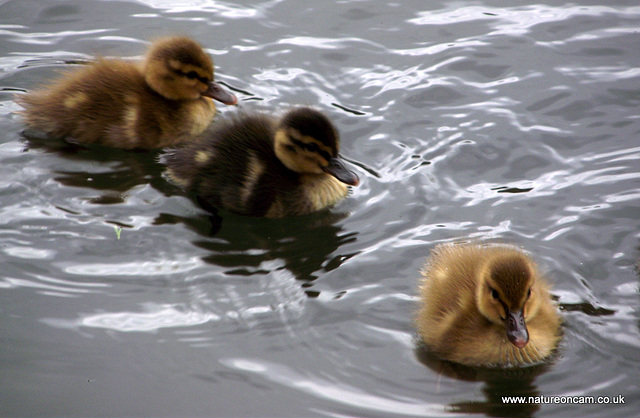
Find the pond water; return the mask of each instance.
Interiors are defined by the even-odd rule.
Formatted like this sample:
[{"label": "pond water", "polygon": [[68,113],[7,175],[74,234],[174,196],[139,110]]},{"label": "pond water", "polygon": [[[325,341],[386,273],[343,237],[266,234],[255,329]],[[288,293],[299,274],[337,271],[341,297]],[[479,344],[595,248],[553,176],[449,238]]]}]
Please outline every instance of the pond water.
[{"label": "pond water", "polygon": [[[0,341],[0,416],[450,416],[454,415],[628,417],[640,411],[640,295],[637,265],[640,234],[640,7],[624,0],[556,4],[492,1],[334,1],[285,0],[230,2],[203,0],[181,1],[11,0],[0,3]],[[309,216],[279,220],[254,219],[222,213],[220,225],[179,190],[164,181],[156,153],[76,148],[58,142],[26,140],[14,95],[31,90],[73,63],[97,55],[137,57],[154,36],[185,32],[200,41],[215,59],[217,79],[238,94],[241,108],[275,111],[296,104],[314,105],[331,117],[342,134],[342,152],[362,180],[347,199],[333,209]],[[563,343],[554,364],[507,373],[460,369],[426,358],[418,347],[413,323],[420,266],[435,244],[466,238],[514,243],[532,252],[551,282],[565,321]],[[625,404],[502,403],[502,395],[624,397]],[[236,109],[220,106],[222,115]]]}]

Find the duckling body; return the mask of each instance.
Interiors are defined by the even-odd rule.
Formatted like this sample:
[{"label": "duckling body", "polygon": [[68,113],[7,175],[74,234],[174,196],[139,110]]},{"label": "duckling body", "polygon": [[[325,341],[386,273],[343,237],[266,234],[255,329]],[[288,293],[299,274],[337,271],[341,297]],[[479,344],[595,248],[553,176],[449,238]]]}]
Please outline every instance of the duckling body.
[{"label": "duckling body", "polygon": [[80,143],[97,144],[126,149],[140,148],[145,149],[164,147],[182,142],[204,131],[215,114],[216,108],[211,98],[230,104],[235,104],[236,98],[213,82],[213,65],[211,59],[196,42],[187,37],[170,37],[154,42],[142,63],[112,59],[102,59],[67,74],[46,89],[34,91],[18,98],[18,102],[25,108],[24,114],[27,125],[54,138],[67,138]]},{"label": "duckling body", "polygon": [[539,275],[535,263],[523,252],[515,247],[503,245],[486,246],[467,244],[437,246],[423,271],[420,306],[416,319],[419,334],[430,351],[444,359],[471,366],[490,366],[509,367],[537,363],[549,356],[557,346],[561,335],[560,318],[548,292],[548,286]]},{"label": "duckling body", "polygon": [[164,159],[169,179],[186,190],[194,193],[203,205],[223,209],[244,215],[269,217],[273,218],[310,213],[332,205],[345,198],[348,192],[347,184],[355,185],[359,182],[357,176],[346,169],[338,156],[339,140],[335,128],[323,114],[311,108],[302,107],[290,111],[280,120],[264,114],[249,114],[237,115],[230,120],[218,122],[199,139],[166,155]]}]

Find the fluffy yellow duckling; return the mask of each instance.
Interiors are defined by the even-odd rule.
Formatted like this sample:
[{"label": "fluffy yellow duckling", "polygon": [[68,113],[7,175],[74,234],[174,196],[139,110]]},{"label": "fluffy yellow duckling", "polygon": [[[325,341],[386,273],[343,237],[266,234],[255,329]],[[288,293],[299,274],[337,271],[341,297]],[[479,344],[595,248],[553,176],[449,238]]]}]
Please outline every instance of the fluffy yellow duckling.
[{"label": "fluffy yellow duckling", "polygon": [[338,155],[339,139],[337,131],[328,118],[318,111],[307,107],[300,107],[289,111],[280,119],[261,114],[243,114],[226,121],[217,122],[202,138],[164,156],[163,161],[168,167],[166,172],[170,180],[182,188],[195,194],[203,205],[227,210],[244,215],[269,217],[273,218],[311,213],[332,205],[344,198],[348,192],[347,185],[358,185],[358,177],[346,168]]},{"label": "fluffy yellow duckling", "polygon": [[560,318],[548,292],[548,286],[538,273],[535,263],[523,252],[515,247],[503,245],[448,244],[437,246],[422,272],[421,299],[416,321],[419,332],[428,350],[444,359],[470,366],[492,366],[509,367],[537,363],[549,356],[557,346],[561,335]]},{"label": "fluffy yellow duckling", "polygon": [[37,90],[16,99],[24,108],[25,121],[29,126],[54,138],[67,138],[78,143],[97,144],[126,149],[144,149],[157,148],[177,144],[203,132],[215,114],[215,106],[210,97],[226,104],[236,104],[237,98],[213,82],[214,73],[212,61],[199,44],[190,38],[182,36],[162,38],[152,44],[142,63],[112,59],[102,59],[67,74],[50,86],[42,90]]}]

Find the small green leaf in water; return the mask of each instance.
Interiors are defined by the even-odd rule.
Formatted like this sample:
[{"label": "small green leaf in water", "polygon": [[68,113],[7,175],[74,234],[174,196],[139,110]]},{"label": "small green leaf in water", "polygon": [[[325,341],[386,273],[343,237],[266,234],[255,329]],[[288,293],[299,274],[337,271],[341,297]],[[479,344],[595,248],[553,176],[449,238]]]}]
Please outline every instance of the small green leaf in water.
[{"label": "small green leaf in water", "polygon": [[114,226],[114,229],[118,240],[120,239],[120,235],[122,230],[122,228],[118,226]]}]

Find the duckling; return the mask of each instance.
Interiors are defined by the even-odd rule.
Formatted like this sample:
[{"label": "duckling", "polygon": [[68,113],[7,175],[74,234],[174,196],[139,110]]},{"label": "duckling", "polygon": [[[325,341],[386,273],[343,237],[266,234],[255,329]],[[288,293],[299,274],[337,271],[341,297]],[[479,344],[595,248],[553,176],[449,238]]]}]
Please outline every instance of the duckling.
[{"label": "duckling", "polygon": [[470,244],[450,244],[437,246],[422,272],[421,297],[420,306],[416,319],[417,328],[428,350],[444,359],[470,366],[511,367],[537,363],[548,357],[556,349],[561,336],[560,317],[550,298],[547,284],[539,275],[536,265],[530,257],[518,248],[506,245],[485,246]]},{"label": "duckling", "polygon": [[34,91],[16,99],[24,108],[26,123],[32,128],[54,138],[66,138],[78,143],[97,144],[126,149],[149,149],[175,145],[203,132],[215,114],[216,108],[211,98],[226,104],[237,104],[237,98],[212,81],[214,74],[212,61],[199,44],[186,36],[174,36],[161,39],[152,44],[142,63],[100,58],[95,62],[69,73],[47,88]]},{"label": "duckling", "polygon": [[298,107],[287,112],[280,120],[261,113],[254,114],[244,113],[228,120],[218,122],[201,138],[165,155],[163,161],[167,167],[166,173],[169,180],[196,195],[201,204],[209,209],[218,208],[244,215],[277,218],[286,216],[307,214],[332,205],[345,198],[348,192],[347,185],[357,185],[360,181],[355,174],[347,169],[338,154],[339,148],[338,132],[328,118],[318,111],[308,107]]}]

